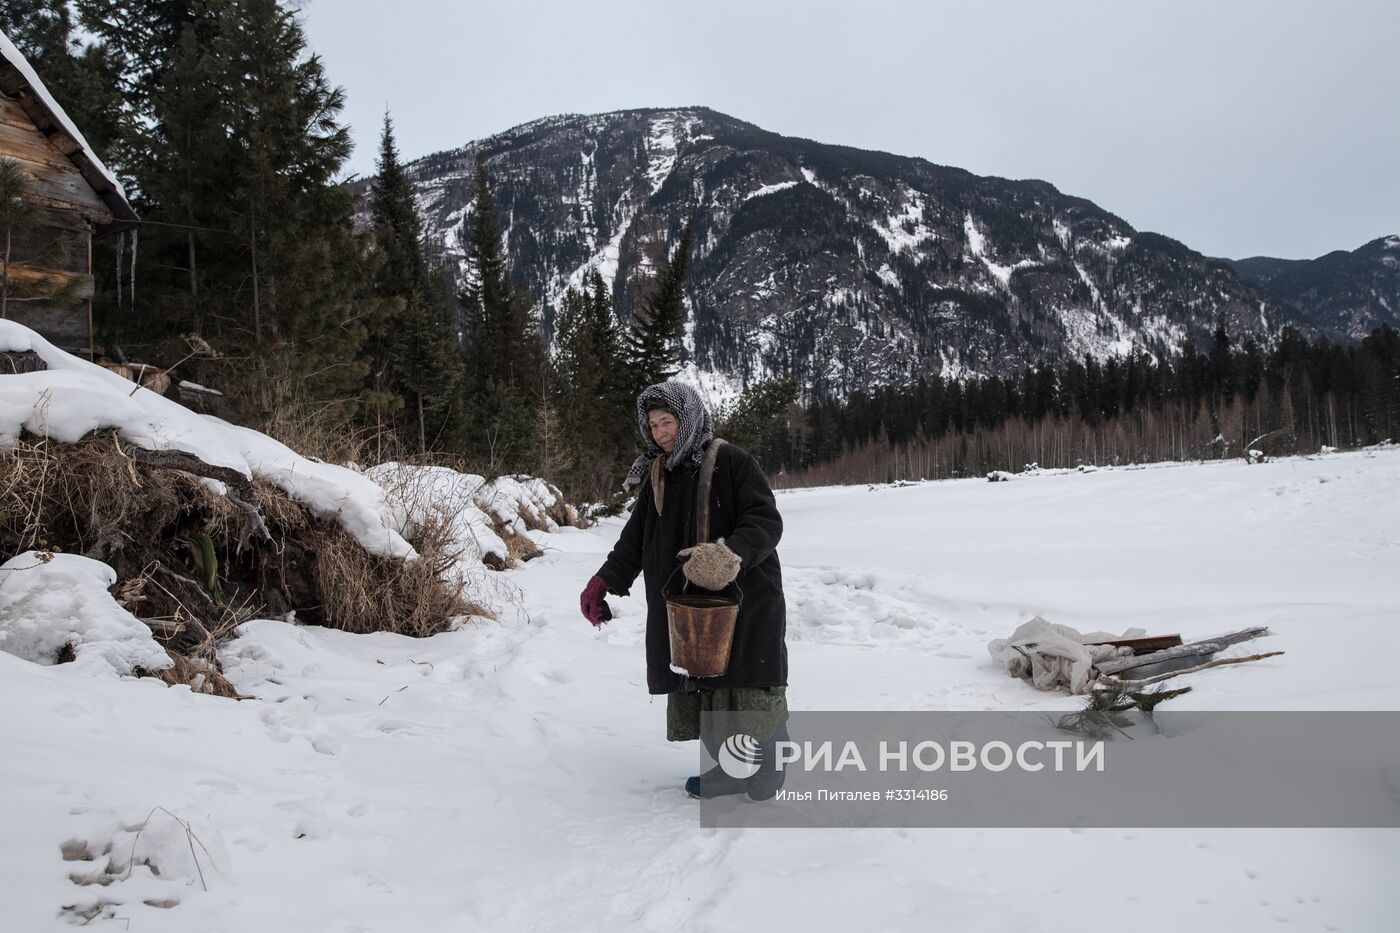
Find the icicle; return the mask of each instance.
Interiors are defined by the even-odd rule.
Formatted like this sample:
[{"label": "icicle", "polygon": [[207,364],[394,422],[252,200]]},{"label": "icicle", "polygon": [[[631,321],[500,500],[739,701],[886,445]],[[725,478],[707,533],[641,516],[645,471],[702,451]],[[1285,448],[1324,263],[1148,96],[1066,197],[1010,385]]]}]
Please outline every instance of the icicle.
[{"label": "icicle", "polygon": [[116,253],[116,301],[117,307],[121,307],[122,295],[122,261],[125,244],[125,231],[119,234],[118,247]]},{"label": "icicle", "polygon": [[130,270],[130,276],[129,299],[133,308],[135,299],[136,266],[137,262],[137,251],[139,239],[139,227],[134,227],[132,231],[132,240]]}]

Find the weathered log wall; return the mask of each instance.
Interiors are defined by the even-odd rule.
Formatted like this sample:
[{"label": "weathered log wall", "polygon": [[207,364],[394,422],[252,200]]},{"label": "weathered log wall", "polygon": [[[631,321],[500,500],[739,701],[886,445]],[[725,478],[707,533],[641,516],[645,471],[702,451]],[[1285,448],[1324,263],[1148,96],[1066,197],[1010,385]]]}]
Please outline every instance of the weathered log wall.
[{"label": "weathered log wall", "polygon": [[[112,213],[56,142],[38,129],[19,102],[0,93],[0,157],[14,161],[25,172],[29,183],[28,201],[43,207],[37,227],[10,232],[10,267],[11,299],[5,302],[4,316],[32,328],[63,349],[84,353],[91,352],[91,301],[93,294],[89,245],[92,227],[112,223]],[[43,300],[36,296],[63,294],[63,301]]]},{"label": "weathered log wall", "polygon": [[98,225],[111,224],[112,214],[74,164],[47,136],[38,129],[18,101],[0,94],[0,156],[20,162],[30,176],[35,201],[58,209],[73,211]]}]

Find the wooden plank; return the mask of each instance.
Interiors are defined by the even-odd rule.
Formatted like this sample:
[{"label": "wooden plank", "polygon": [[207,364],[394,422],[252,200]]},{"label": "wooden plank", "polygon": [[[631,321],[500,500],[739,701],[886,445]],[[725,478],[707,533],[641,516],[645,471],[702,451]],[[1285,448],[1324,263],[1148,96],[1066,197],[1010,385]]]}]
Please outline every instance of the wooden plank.
[{"label": "wooden plank", "polygon": [[1254,626],[1214,636],[1204,640],[1223,646],[1227,646],[1265,636],[1271,634],[1266,626]]},{"label": "wooden plank", "polygon": [[79,171],[70,160],[36,133],[27,133],[7,125],[0,125],[0,157],[11,159],[46,167],[54,172],[67,170],[80,175]]},{"label": "wooden plank", "polygon": [[28,171],[68,172],[81,178],[83,174],[64,154],[45,143],[44,139],[35,139],[35,134],[18,132],[13,126],[0,126],[0,157],[9,158],[19,163]]},{"label": "wooden plank", "polygon": [[1141,678],[1191,667],[1213,658],[1217,652],[1210,651],[1202,654],[1195,654],[1163,660],[1155,660],[1149,663],[1134,667],[1124,672],[1120,672],[1118,676],[1126,676],[1134,678]]},{"label": "wooden plank", "polygon": [[90,234],[91,224],[80,211],[48,207],[42,208],[43,216],[39,224],[41,228],[65,231],[81,238],[85,238]]},{"label": "wooden plank", "polygon": [[83,355],[90,354],[87,322],[86,303],[68,307],[58,307],[44,302],[11,302],[8,308],[7,317],[37,332],[61,349]]},{"label": "wooden plank", "polygon": [[[15,264],[9,268],[9,278],[12,285],[26,286],[31,288],[42,287],[56,291],[75,281],[79,283],[73,300],[86,300],[94,295],[93,278],[86,274],[32,266]],[[24,302],[17,302],[12,296],[11,305]]]},{"label": "wooden plank", "polygon": [[50,143],[66,156],[70,156],[83,150],[83,146],[73,137],[60,130],[44,133]]},{"label": "wooden plank", "polygon": [[17,93],[28,85],[28,80],[16,65],[7,60],[0,59],[0,91],[9,94]]},{"label": "wooden plank", "polygon": [[6,122],[0,124],[0,155],[10,158],[21,159],[41,164],[47,164],[57,168],[65,167],[73,172],[78,173],[77,169],[63,152],[31,124],[24,126],[16,126]]},{"label": "wooden plank", "polygon": [[44,165],[25,160],[20,162],[29,177],[28,184],[33,199],[39,201],[56,201],[63,205],[73,205],[89,211],[99,211],[110,215],[110,211],[82,175],[69,165],[67,170],[57,170]]},{"label": "wooden plank", "polygon": [[12,265],[23,266],[33,269],[45,269],[70,273],[82,273],[88,270],[85,245],[86,233],[69,229],[41,226],[11,232],[9,246]]},{"label": "wooden plank", "polygon": [[26,176],[28,183],[27,201],[51,209],[76,212],[100,225],[111,222],[111,210],[79,171],[70,163],[54,164],[36,162],[19,156],[0,153],[18,164]]},{"label": "wooden plank", "polygon": [[0,96],[0,111],[4,112],[0,124],[0,155],[20,162],[31,177],[34,200],[62,208],[82,210],[101,226],[112,222],[111,210],[97,193],[97,188],[107,188],[105,179],[89,179],[69,157],[82,149],[73,138],[62,132],[46,133],[32,120],[27,110],[17,101]]},{"label": "wooden plank", "polygon": [[1121,684],[1131,689],[1135,689],[1185,674],[1192,673],[1216,667],[1245,663],[1283,655],[1285,651],[1274,651],[1241,657],[1217,659],[1195,666],[1137,680],[1112,677],[1104,679],[1108,684]]},{"label": "wooden plank", "polygon": [[[90,294],[86,302],[87,346],[87,357],[91,359],[95,358],[95,333],[93,321],[93,298]],[[86,256],[86,273],[90,278],[93,272],[92,261],[92,233],[89,229],[85,234]]]},{"label": "wooden plank", "polygon": [[1115,639],[1087,643],[1085,644],[1106,645],[1132,648],[1136,655],[1179,646],[1184,642],[1179,634],[1166,634],[1168,635],[1145,636]]},{"label": "wooden plank", "polygon": [[51,114],[50,108],[43,104],[31,89],[23,86],[23,79],[15,80],[12,76],[8,78],[0,77],[0,90],[4,91],[6,98],[16,105],[42,134],[52,140],[54,146],[67,156],[83,149],[77,140],[66,132],[61,122],[53,118],[57,114]]},{"label": "wooden plank", "polygon": [[1222,649],[1224,645],[1208,642],[1189,645],[1182,645],[1142,655],[1134,655],[1101,662],[1094,665],[1102,674],[1116,673],[1147,665],[1182,658],[1216,653]]},{"label": "wooden plank", "polygon": [[34,122],[17,100],[0,92],[0,123],[26,128],[34,129]]},{"label": "wooden plank", "polygon": [[1203,656],[1217,653],[1225,647],[1269,634],[1267,627],[1257,626],[1215,636],[1206,641],[1191,643],[1147,654],[1115,659],[1094,665],[1102,673],[1113,673],[1174,660],[1180,658]]}]

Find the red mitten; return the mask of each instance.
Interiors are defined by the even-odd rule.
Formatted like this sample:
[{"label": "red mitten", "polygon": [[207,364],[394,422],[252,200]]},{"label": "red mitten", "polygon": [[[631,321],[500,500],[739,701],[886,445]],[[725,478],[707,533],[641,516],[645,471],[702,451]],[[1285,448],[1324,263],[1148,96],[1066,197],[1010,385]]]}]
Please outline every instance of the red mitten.
[{"label": "red mitten", "polygon": [[612,614],[605,600],[607,589],[607,583],[599,576],[595,575],[590,580],[580,596],[580,604],[582,613],[595,627],[599,627],[611,619]]}]

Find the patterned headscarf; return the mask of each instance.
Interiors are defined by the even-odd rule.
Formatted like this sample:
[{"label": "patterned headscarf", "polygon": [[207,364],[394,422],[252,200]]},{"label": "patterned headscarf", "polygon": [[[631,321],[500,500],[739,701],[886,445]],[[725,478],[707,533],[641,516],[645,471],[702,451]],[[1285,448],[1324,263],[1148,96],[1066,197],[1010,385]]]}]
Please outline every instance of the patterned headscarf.
[{"label": "patterned headscarf", "polygon": [[658,409],[664,409],[674,414],[678,423],[676,443],[665,464],[667,469],[675,469],[688,461],[698,466],[703,456],[704,443],[713,438],[713,420],[697,391],[689,385],[674,380],[650,386],[641,392],[636,402],[636,414],[638,426],[647,448],[636,460],[630,469],[623,485],[628,491],[642,482],[653,460],[666,454],[653,439],[648,424],[648,412]]}]

